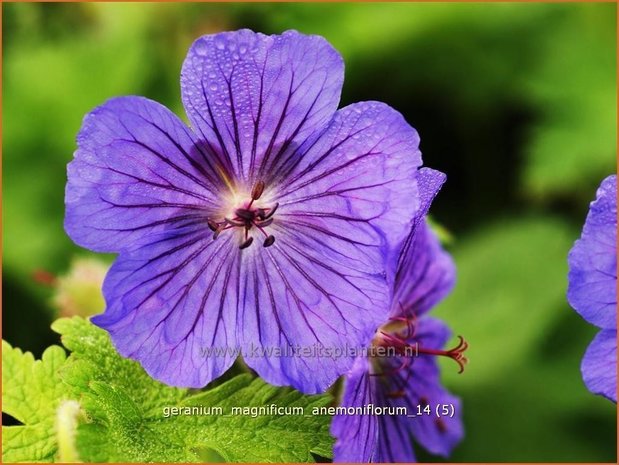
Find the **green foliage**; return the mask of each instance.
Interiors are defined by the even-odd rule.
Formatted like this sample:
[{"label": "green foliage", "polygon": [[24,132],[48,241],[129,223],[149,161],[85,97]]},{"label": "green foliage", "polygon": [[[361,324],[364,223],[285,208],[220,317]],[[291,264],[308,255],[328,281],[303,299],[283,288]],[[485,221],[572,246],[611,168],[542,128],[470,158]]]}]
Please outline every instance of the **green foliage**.
[{"label": "green foliage", "polygon": [[65,363],[66,355],[63,349],[57,346],[49,347],[44,353],[41,360],[35,360],[31,353],[25,353],[2,340],[2,410],[23,424],[16,426],[2,426],[2,462],[32,462],[53,461],[57,451],[54,426],[56,409],[62,398],[66,396],[66,389],[59,380],[58,369]]},{"label": "green foliage", "polygon": [[[455,370],[446,367],[446,376],[453,380],[456,375],[459,384],[478,383],[502,376],[516,360],[522,359],[531,349],[533,343],[541,338],[564,309],[559,306],[564,301],[567,282],[567,253],[573,241],[568,228],[560,222],[546,219],[531,218],[501,222],[471,237],[454,252],[454,259],[457,264],[457,283],[452,293],[436,310],[436,316],[443,318],[459,333],[464,335],[470,344],[467,357],[472,361],[465,376],[457,376]],[[498,347],[506,349],[500,355],[491,357],[486,354],[496,352]]]},{"label": "green foliage", "polygon": [[616,15],[590,5],[579,5],[582,15],[566,15],[548,32],[540,46],[541,55],[538,65],[528,78],[527,84],[531,102],[544,109],[537,124],[532,128],[527,154],[528,162],[524,171],[525,188],[533,194],[547,196],[554,193],[565,194],[578,189],[583,190],[598,183],[610,173],[615,171],[617,97],[616,92]]},{"label": "green foliage", "polygon": [[[330,418],[311,415],[312,408],[328,405],[331,401],[330,395],[305,396],[294,390],[274,387],[248,375],[240,375],[209,390],[196,392],[162,385],[146,374],[138,363],[118,355],[105,332],[82,318],[56,320],[52,328],[61,334],[63,343],[72,353],[66,360],[63,348],[53,346],[46,351],[41,361],[35,361],[31,354],[12,349],[8,343],[3,343],[3,409],[25,425],[3,427],[3,461],[55,461],[58,448],[54,425],[61,399],[77,400],[85,415],[77,424],[76,447],[80,459],[89,462],[197,462],[217,458],[233,462],[306,462],[314,460],[312,453],[327,457],[331,454],[332,441],[328,430]],[[232,414],[232,407],[264,407],[273,404],[282,407],[301,407],[305,415],[246,415]],[[167,408],[207,408],[221,407],[223,414],[164,415]]]},{"label": "green foliage", "polygon": [[[3,142],[6,148],[3,159],[4,167],[12,175],[3,177],[3,192],[6,198],[13,199],[6,204],[3,215],[11,220],[6,232],[6,239],[11,246],[5,249],[4,260],[11,267],[22,272],[37,261],[39,267],[54,268],[58,262],[66,259],[70,244],[62,227],[63,201],[66,164],[70,159],[75,148],[75,138],[84,114],[118,93],[133,93],[149,73],[148,63],[140,60],[147,49],[142,41],[131,40],[140,30],[139,22],[121,31],[114,29],[115,21],[103,15],[100,20],[98,34],[85,36],[78,40],[60,38],[38,42],[24,36],[19,50],[9,46],[4,59],[3,82],[11,91],[6,93],[2,102],[4,114],[11,115],[4,120]],[[16,20],[26,21],[23,10],[15,9]],[[31,30],[36,31],[40,26],[34,18],[35,24]],[[127,48],[128,40],[135,45]],[[66,93],[71,88],[71,96]]]}]

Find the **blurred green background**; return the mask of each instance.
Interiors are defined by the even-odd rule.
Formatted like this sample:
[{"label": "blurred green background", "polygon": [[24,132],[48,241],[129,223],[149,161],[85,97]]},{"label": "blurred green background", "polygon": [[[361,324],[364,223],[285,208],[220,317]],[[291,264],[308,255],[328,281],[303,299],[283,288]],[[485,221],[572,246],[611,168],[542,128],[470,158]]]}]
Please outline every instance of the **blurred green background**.
[{"label": "blurred green background", "polygon": [[[39,355],[46,346],[57,341],[48,324],[57,316],[45,273],[66,274],[72,259],[89,254],[72,244],[62,229],[65,168],[75,147],[74,140],[84,114],[111,96],[134,94],[149,96],[183,115],[179,92],[179,69],[189,44],[201,34],[247,27],[270,34],[292,29],[325,36],[344,56],[347,71],[341,105],[363,100],[382,100],[399,110],[420,133],[425,164],[448,173],[448,181],[432,208],[433,219],[448,231],[450,249],[459,268],[456,291],[434,312],[470,341],[470,364],[461,376],[454,364],[445,363],[443,373],[448,387],[462,397],[467,437],[450,458],[455,461],[616,461],[616,405],[587,393],[579,373],[580,358],[596,330],[583,321],[565,302],[567,254],[579,232],[599,181],[616,169],[616,4],[81,4],[3,4],[3,337],[13,344]],[[422,460],[435,460],[421,453]]]}]

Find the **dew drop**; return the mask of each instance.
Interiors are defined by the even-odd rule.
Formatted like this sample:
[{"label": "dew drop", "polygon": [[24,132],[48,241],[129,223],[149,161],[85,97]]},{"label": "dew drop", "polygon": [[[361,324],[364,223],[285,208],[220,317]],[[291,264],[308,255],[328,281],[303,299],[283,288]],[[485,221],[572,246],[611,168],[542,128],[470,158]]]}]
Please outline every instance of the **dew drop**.
[{"label": "dew drop", "polygon": [[207,53],[207,47],[204,41],[200,40],[195,44],[195,48],[194,49],[196,54],[200,56],[205,56]]}]

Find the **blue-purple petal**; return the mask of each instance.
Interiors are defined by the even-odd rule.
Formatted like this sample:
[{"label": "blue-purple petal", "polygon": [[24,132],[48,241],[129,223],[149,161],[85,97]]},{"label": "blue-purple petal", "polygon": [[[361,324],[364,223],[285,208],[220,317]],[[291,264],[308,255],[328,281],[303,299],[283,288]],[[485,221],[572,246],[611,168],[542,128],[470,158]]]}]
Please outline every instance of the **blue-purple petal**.
[{"label": "blue-purple petal", "polygon": [[404,418],[394,415],[382,415],[377,417],[379,435],[372,462],[381,463],[407,463],[416,462],[410,430]]},{"label": "blue-purple petal", "polygon": [[192,133],[177,117],[160,104],[141,97],[123,97],[110,100],[87,115],[78,136],[78,147],[73,160],[69,165],[65,199],[66,209],[65,228],[69,236],[78,244],[96,251],[116,252],[129,247],[136,241],[151,233],[192,222],[202,217],[202,208],[215,205],[216,197],[212,173],[204,162],[205,156]]},{"label": "blue-purple petal", "polygon": [[443,250],[438,239],[424,220],[421,220],[416,227],[406,248],[396,276],[395,288],[392,308],[391,310],[392,316],[421,316],[443,299],[451,290],[455,283],[456,270],[451,256]]},{"label": "blue-purple petal", "polygon": [[332,117],[338,106],[344,75],[344,63],[338,52],[323,37],[303,35],[295,31],[287,31],[280,35],[269,36],[247,30],[203,36],[193,43],[184,62],[181,74],[182,98],[191,124],[217,152],[223,171],[236,174],[240,181],[263,179],[268,183],[279,165],[284,153],[301,143],[312,133],[323,128]]},{"label": "blue-purple petal", "polygon": [[[375,461],[376,445],[379,440],[379,427],[377,417],[372,415],[335,415],[332,421],[331,432],[336,439],[333,453],[334,463],[365,463]],[[370,361],[365,357],[358,357],[353,367],[346,377],[343,396],[340,406],[345,407],[360,407],[371,404],[376,404],[376,379],[370,375]]]},{"label": "blue-purple petal", "polygon": [[115,346],[121,355],[138,360],[151,376],[170,385],[185,387],[202,387],[226,371],[237,357],[237,311],[239,249],[231,244],[232,238],[226,235],[213,242],[209,228],[195,226],[153,234],[131,250],[122,252],[108,273],[103,288],[106,305],[106,313],[93,317],[92,322],[109,332]]},{"label": "blue-purple petal", "polygon": [[[248,250],[249,254],[244,255],[240,292],[241,311],[240,318],[243,323],[239,325],[246,363],[257,371],[268,382],[278,385],[291,385],[306,393],[322,392],[351,367],[355,357],[345,349],[363,347],[368,343],[366,334],[377,318],[376,313],[381,312],[382,303],[390,297],[382,273],[381,258],[375,247],[339,243],[325,233],[300,225],[274,228],[275,244],[267,249]],[[275,349],[287,350],[287,356],[268,356]]]},{"label": "blue-purple petal", "polygon": [[[400,113],[380,102],[362,102],[350,105],[338,111],[325,131],[310,138],[293,154],[285,161],[287,182],[281,186],[279,193],[283,213],[287,218],[295,217],[306,221],[310,220],[322,228],[326,228],[333,237],[338,236],[345,240],[367,225],[375,230],[372,246],[380,246],[382,254],[398,253],[421,207],[419,187],[416,181],[421,160],[418,134],[404,119]],[[395,274],[395,262],[386,259],[387,280]],[[383,321],[376,320],[377,325]]]},{"label": "blue-purple petal", "polygon": [[416,214],[416,222],[423,220],[428,212],[431,204],[445,182],[447,177],[444,173],[427,167],[422,167],[417,174],[417,180],[420,199],[419,198],[420,206]]},{"label": "blue-purple petal", "polygon": [[617,334],[615,330],[602,330],[596,336],[589,346],[582,361],[581,368],[583,379],[587,387],[592,393],[603,396],[615,402],[617,401]]},{"label": "blue-purple petal", "polygon": [[616,176],[612,175],[605,179],[598,190],[596,200],[591,203],[590,210],[583,229],[581,238],[577,240],[568,257],[569,267],[569,281],[567,297],[572,307],[577,310],[579,314],[589,322],[603,329],[617,329],[617,251],[616,247],[617,235],[617,201]]}]

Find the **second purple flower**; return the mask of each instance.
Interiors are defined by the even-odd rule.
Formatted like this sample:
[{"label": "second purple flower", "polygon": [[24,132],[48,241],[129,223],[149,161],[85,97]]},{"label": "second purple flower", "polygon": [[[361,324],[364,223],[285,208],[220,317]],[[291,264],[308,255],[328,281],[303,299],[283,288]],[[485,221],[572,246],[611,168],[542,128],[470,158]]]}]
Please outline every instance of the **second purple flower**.
[{"label": "second purple flower", "polygon": [[121,355],[138,360],[150,375],[173,386],[202,387],[224,372],[242,352],[246,362],[270,383],[293,386],[307,393],[321,392],[352,365],[354,358],[305,355],[272,356],[274,349],[317,347],[322,348],[365,347],[384,318],[384,306],[389,300],[395,265],[387,257],[397,255],[421,202],[416,176],[421,160],[418,135],[395,110],[379,102],[362,102],[337,110],[345,71],[341,56],[323,38],[290,31],[272,37],[245,30],[201,37],[190,48],[181,73],[182,98],[192,129],[162,105],[142,97],[113,98],[87,115],[78,136],[78,148],[68,169],[65,228],[75,242],[94,251],[120,253],[105,280],[106,311],[92,321],[107,330]]}]

